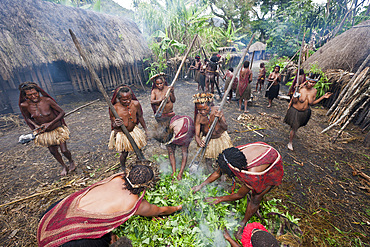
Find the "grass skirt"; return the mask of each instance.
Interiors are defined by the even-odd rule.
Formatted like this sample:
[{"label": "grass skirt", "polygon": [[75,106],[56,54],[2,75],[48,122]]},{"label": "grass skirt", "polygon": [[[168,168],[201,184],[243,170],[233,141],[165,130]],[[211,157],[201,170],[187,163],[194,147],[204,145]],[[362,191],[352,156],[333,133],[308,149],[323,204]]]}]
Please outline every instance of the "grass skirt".
[{"label": "grass skirt", "polygon": [[239,99],[248,100],[251,98],[251,85],[249,82],[248,85],[244,91],[242,95],[241,96],[239,92],[238,91],[239,97]]},{"label": "grass skirt", "polygon": [[65,143],[69,138],[70,132],[67,126],[61,126],[51,131],[45,132],[37,135],[34,142],[38,146],[48,147],[51,146],[56,145],[60,145],[61,143]]},{"label": "grass skirt", "polygon": [[[119,152],[128,151],[134,151],[131,145],[131,144],[126,136],[123,132],[115,132],[114,129],[111,133],[110,139],[108,147],[111,150],[115,148],[115,150]],[[145,133],[140,128],[136,126],[135,127],[130,133],[130,134],[134,140],[140,150],[142,148],[147,145]]]},{"label": "grass skirt", "polygon": [[[224,131],[220,138],[215,139],[211,139],[207,146],[204,157],[207,158],[217,158],[220,153],[222,153],[222,151],[230,147],[233,147],[233,145],[230,137],[227,132],[228,131]],[[205,139],[205,135],[203,138]]]},{"label": "grass skirt", "polygon": [[308,122],[310,118],[311,114],[311,110],[310,108],[304,111],[299,111],[293,107],[291,106],[288,110],[284,119],[284,122],[289,125],[290,125],[292,129],[296,131],[299,127],[305,126]]}]

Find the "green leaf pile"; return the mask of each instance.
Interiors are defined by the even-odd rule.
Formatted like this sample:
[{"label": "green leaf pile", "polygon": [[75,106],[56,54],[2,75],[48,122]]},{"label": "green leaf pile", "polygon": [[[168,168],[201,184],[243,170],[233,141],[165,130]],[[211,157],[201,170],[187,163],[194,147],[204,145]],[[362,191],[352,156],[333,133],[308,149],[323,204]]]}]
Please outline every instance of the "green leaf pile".
[{"label": "green leaf pile", "polygon": [[[213,205],[203,201],[205,198],[225,195],[230,193],[226,190],[231,188],[230,182],[215,182],[207,186],[200,191],[194,194],[191,189],[194,186],[199,184],[205,180],[206,175],[194,176],[185,171],[182,182],[173,181],[173,176],[162,174],[159,182],[154,190],[146,192],[145,199],[149,202],[158,206],[166,206],[183,205],[183,209],[171,215],[155,218],[134,216],[114,231],[119,236],[124,235],[131,239],[134,246],[228,246],[228,243],[224,240],[223,231],[225,227],[230,231],[236,231],[239,222],[243,219],[247,203],[247,197],[235,202],[223,203]],[[278,212],[276,205],[277,199],[261,203],[263,216],[270,212]],[[267,226],[267,219],[264,223],[254,215],[249,222],[260,222]]]}]

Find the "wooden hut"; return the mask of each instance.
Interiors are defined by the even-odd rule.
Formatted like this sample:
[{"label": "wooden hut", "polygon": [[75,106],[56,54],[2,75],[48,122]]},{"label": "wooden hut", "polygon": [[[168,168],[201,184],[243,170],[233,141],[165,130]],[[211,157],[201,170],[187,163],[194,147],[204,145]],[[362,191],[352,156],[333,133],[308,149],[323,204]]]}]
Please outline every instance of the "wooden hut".
[{"label": "wooden hut", "polygon": [[99,76],[106,89],[111,89],[122,83],[131,84],[141,83],[143,74],[142,59],[150,55],[150,51],[137,26],[134,22],[125,18],[108,15],[72,7],[68,7],[40,0],[0,0],[0,113],[11,112],[19,112],[17,102],[19,93],[18,85],[25,81],[34,81],[52,95],[89,92],[97,89],[86,68],[84,62],[78,53],[67,29],[73,30],[86,52],[90,56],[92,64]]},{"label": "wooden hut", "polygon": [[253,52],[255,52],[254,56],[254,60],[264,60],[266,56],[266,44],[263,43],[259,41],[253,43],[250,47],[248,52],[250,57],[251,57]]}]

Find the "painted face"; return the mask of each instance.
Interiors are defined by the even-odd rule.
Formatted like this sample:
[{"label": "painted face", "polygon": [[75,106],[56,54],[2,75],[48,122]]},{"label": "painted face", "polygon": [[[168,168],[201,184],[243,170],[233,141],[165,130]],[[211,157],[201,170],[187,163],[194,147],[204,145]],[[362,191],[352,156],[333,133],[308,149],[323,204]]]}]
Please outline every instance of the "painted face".
[{"label": "painted face", "polygon": [[164,81],[163,83],[162,79],[157,79],[155,82],[156,87],[160,90],[162,90],[164,87]]},{"label": "painted face", "polygon": [[128,92],[126,92],[122,93],[121,91],[119,101],[123,106],[129,106],[131,102],[132,98],[130,93]]},{"label": "painted face", "polygon": [[198,109],[199,114],[201,114],[203,116],[207,116],[207,113],[208,115],[210,111],[210,107],[206,104],[197,104],[196,107],[197,111]]},{"label": "painted face", "polygon": [[315,86],[316,82],[314,81],[308,81],[307,84],[308,88],[311,88]]},{"label": "painted face", "polygon": [[40,100],[40,96],[39,92],[35,89],[31,89],[29,90],[25,90],[26,98],[35,103],[39,102]]}]

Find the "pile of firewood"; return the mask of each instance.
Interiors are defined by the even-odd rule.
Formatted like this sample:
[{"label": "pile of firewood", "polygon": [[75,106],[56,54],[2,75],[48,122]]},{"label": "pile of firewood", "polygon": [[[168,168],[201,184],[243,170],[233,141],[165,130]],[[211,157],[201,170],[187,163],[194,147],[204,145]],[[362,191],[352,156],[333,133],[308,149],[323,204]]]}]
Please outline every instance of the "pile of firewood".
[{"label": "pile of firewood", "polygon": [[[361,67],[360,68],[347,84],[343,85],[341,91],[333,104],[327,113],[329,117],[330,125],[325,129],[321,132],[323,133],[331,129],[336,126],[342,126],[340,130],[334,140],[335,141],[346,127],[356,116],[361,111],[366,113],[369,107],[370,97],[370,68],[368,67],[365,68]],[[366,118],[368,114],[361,114],[362,118]],[[369,126],[365,126],[364,131],[367,127]],[[362,64],[366,64],[366,60],[365,62]],[[365,111],[361,110],[365,109]]]}]

